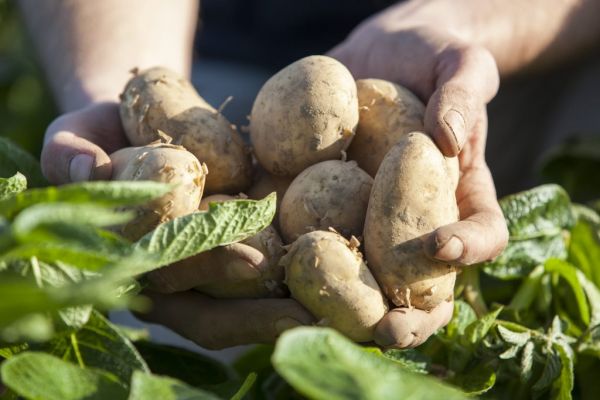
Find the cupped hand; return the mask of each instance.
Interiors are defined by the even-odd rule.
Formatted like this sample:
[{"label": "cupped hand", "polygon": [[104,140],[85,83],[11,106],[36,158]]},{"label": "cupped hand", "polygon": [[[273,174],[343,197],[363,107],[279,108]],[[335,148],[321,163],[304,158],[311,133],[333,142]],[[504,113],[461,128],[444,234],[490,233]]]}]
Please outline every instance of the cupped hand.
[{"label": "cupped hand", "polygon": [[128,145],[120,120],[117,102],[103,102],[92,104],[82,109],[61,115],[50,124],[46,131],[41,157],[42,170],[47,179],[54,184],[61,184],[92,180],[110,180],[112,173],[112,169],[109,154]]},{"label": "cupped hand", "polygon": [[238,345],[260,343],[273,343],[283,331],[298,326],[315,323],[314,317],[294,299],[286,298],[243,299],[215,299],[193,290],[194,287],[212,285],[226,285],[233,282],[250,282],[260,276],[262,270],[268,268],[268,261],[247,245],[238,243],[217,248],[199,255],[148,274],[149,289],[143,293],[151,299],[153,305],[149,312],[137,316],[147,321],[163,324],[185,337],[208,349],[220,349]]},{"label": "cupped hand", "polygon": [[[484,156],[487,131],[486,105],[496,94],[500,81],[494,58],[486,49],[473,45],[444,26],[443,15],[420,15],[418,7],[407,4],[393,7],[366,21],[354,30],[346,40],[329,53],[346,65],[356,78],[381,78],[401,84],[416,93],[426,104],[425,129],[433,138],[443,154],[449,157],[457,156],[459,160],[460,174],[456,195],[461,221],[437,229],[425,239],[424,250],[428,256],[455,265],[464,266],[492,259],[502,251],[509,238],[504,218],[497,201],[494,184]],[[451,302],[445,302],[428,313],[415,309],[394,310],[386,315],[377,328],[376,341],[383,346],[402,347],[413,347],[421,343],[450,320],[453,308]]]}]

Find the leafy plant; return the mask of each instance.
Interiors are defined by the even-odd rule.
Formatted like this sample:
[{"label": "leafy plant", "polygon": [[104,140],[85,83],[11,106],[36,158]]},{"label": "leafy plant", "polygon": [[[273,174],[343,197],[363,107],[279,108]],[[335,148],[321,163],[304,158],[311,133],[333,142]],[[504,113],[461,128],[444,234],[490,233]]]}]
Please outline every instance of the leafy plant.
[{"label": "leafy plant", "polygon": [[[419,348],[406,351],[356,345],[330,329],[311,327],[296,328],[283,334],[275,346],[256,346],[230,366],[190,351],[149,342],[140,334],[111,324],[103,312],[121,307],[141,308],[138,278],[144,273],[217,246],[242,240],[268,226],[276,209],[272,195],[260,201],[241,200],[211,206],[208,212],[182,217],[165,224],[132,244],[109,229],[132,218],[125,206],[142,203],[164,193],[170,187],[155,183],[92,182],[55,187],[43,186],[27,190],[27,182],[40,176],[38,163],[9,144],[0,147],[0,158],[11,161],[0,163],[0,231],[0,378],[5,387],[0,399],[147,399],[245,399],[374,399],[389,398],[448,399],[474,397],[515,400],[529,398],[592,399],[598,396],[600,361],[600,217],[593,208],[572,203],[564,189],[556,185],[544,185],[500,200],[510,233],[510,242],[504,253],[494,261],[465,268],[457,281],[453,320]],[[2,149],[11,152],[11,158],[3,158]]]}]

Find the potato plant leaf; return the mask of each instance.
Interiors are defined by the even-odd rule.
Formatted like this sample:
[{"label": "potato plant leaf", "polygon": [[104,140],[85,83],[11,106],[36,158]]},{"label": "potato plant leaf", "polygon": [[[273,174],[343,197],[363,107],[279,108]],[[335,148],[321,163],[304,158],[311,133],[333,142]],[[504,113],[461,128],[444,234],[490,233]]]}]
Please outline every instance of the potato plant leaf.
[{"label": "potato plant leaf", "polygon": [[259,201],[247,200],[238,200],[221,203],[211,203],[208,212],[199,212],[177,218],[161,225],[140,239],[137,243],[137,248],[142,249],[149,253],[160,254],[158,264],[153,266],[149,265],[148,270],[173,263],[219,246],[237,242],[255,234],[266,228],[271,222],[275,214],[276,200],[275,193],[272,194]]},{"label": "potato plant leaf", "polygon": [[432,360],[430,358],[414,349],[406,349],[402,350],[394,349],[384,351],[383,356],[396,362],[409,371],[423,374],[427,374]]},{"label": "potato plant leaf", "polygon": [[146,341],[139,341],[134,343],[137,349],[149,367],[151,372],[158,375],[168,375],[188,384],[195,387],[207,387],[224,383],[234,378],[233,372],[225,365],[220,362],[205,355],[180,348]]},{"label": "potato plant leaf", "polygon": [[563,230],[571,228],[575,223],[575,218],[571,208],[570,200],[567,194],[560,186],[550,184],[537,187],[533,189],[508,196],[500,200],[500,205],[504,214],[509,232],[509,242],[507,247],[501,255],[494,260],[483,264],[486,273],[502,279],[515,279],[524,277],[536,266],[543,263],[547,258],[552,257],[562,259],[566,258],[567,252],[565,241],[563,237]]},{"label": "potato plant leaf", "polygon": [[10,178],[0,178],[0,200],[6,199],[26,190],[27,186],[27,180],[25,176],[18,172]]},{"label": "potato plant leaf", "polygon": [[38,189],[31,189],[0,201],[0,215],[10,219],[22,210],[38,203],[53,203],[57,202],[74,204],[87,203],[98,205],[121,207],[125,205],[140,204],[167,193],[170,189],[170,185],[149,181],[96,181],[64,185],[59,187],[54,186]]},{"label": "potato plant leaf", "polygon": [[33,352],[26,352],[9,359],[3,363],[0,369],[2,381],[11,389],[23,397],[44,400],[103,400],[107,399],[118,400],[127,398],[127,389],[115,382],[111,376],[101,371],[90,369],[85,369],[45,353]]},{"label": "potato plant leaf", "polygon": [[396,398],[409,394],[411,399],[431,399],[442,398],[446,400],[467,398],[460,391],[430,377],[408,371],[394,361],[365,351],[332,329],[309,327],[301,327],[285,332],[278,340],[272,360],[275,370],[299,392],[312,399],[334,400],[339,399],[377,399]]},{"label": "potato plant leaf", "polygon": [[5,137],[0,137],[0,177],[8,177],[13,175],[18,172],[22,173],[26,177],[32,187],[38,187],[47,185],[47,181],[43,176],[41,172],[41,168],[39,163],[33,156]]},{"label": "potato plant leaf", "polygon": [[93,311],[87,323],[76,331],[66,331],[61,333],[49,342],[40,346],[35,346],[34,349],[43,350],[61,359],[86,368],[90,367],[110,371],[125,386],[129,385],[134,370],[150,371],[144,360],[132,343],[101,314],[97,311]]},{"label": "potato plant leaf", "polygon": [[455,376],[448,382],[458,387],[464,392],[469,395],[474,396],[480,395],[490,390],[496,384],[496,373],[490,366],[478,366]]},{"label": "potato plant leaf", "polygon": [[148,374],[140,371],[135,371],[131,384],[131,388],[128,400],[145,400],[150,399],[173,400],[219,400],[220,398],[211,393],[191,386],[172,378]]},{"label": "potato plant leaf", "polygon": [[589,325],[590,319],[590,312],[585,293],[577,277],[577,269],[566,261],[555,259],[548,259],[544,266],[547,272],[557,274],[564,279],[571,289],[574,296],[575,302],[579,310],[579,316],[586,326]]}]

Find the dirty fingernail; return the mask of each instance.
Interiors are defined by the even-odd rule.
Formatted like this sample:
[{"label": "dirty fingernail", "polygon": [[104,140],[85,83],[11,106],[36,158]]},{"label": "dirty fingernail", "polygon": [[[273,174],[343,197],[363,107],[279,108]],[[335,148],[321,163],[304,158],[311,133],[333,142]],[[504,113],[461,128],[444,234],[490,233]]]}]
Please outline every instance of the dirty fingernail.
[{"label": "dirty fingernail", "polygon": [[453,261],[459,259],[463,255],[464,249],[464,245],[461,239],[455,236],[453,236],[435,252],[434,257],[439,260],[446,261]]},{"label": "dirty fingernail", "polygon": [[91,176],[94,160],[92,156],[85,154],[79,154],[72,158],[70,162],[69,169],[69,178],[71,182],[77,182],[88,181]]},{"label": "dirty fingernail", "polygon": [[289,317],[285,317],[280,319],[275,322],[275,329],[278,334],[282,334],[285,331],[303,325],[301,322],[293,318]]},{"label": "dirty fingernail", "polygon": [[455,144],[458,151],[460,151],[464,145],[466,133],[465,132],[466,130],[464,118],[462,116],[458,111],[451,109],[446,113],[444,117],[444,121],[452,133],[454,137]]}]

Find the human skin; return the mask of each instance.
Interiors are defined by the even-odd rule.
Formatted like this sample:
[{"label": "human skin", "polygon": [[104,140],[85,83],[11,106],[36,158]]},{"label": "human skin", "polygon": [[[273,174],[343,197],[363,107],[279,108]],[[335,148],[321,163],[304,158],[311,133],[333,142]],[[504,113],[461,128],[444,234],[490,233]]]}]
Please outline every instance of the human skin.
[{"label": "human skin", "polygon": [[[461,176],[456,195],[462,221],[439,228],[428,237],[424,250],[430,256],[459,265],[466,265],[492,258],[500,252],[507,240],[506,228],[497,203],[493,182],[484,158],[487,123],[485,106],[497,92],[500,76],[527,69],[544,68],[583,52],[593,44],[600,33],[596,22],[600,12],[600,2],[593,0],[555,0],[549,8],[547,0],[429,0],[400,2],[364,22],[330,54],[346,64],[356,78],[384,78],[401,84],[414,92],[427,104],[425,128],[445,155],[459,157]],[[184,74],[189,74],[197,3],[190,0],[174,2],[105,0],[98,2],[79,0],[21,0],[20,4],[58,104],[63,114],[48,127],[42,157],[43,172],[54,183],[110,178],[112,169],[107,155],[126,144],[119,120],[116,99],[129,76],[126,71],[136,66],[164,65]],[[256,303],[208,301],[199,294],[157,295],[156,307],[148,318],[168,325],[203,345],[223,347],[242,343],[245,331],[253,341],[270,341],[275,331],[241,323],[256,309]],[[378,342],[384,345],[416,344],[396,335],[411,317],[411,309],[382,320]],[[419,343],[448,321],[452,308],[446,305],[441,309],[431,311],[431,323],[425,325],[429,330],[420,328]],[[259,310],[261,323],[271,327],[283,317],[289,303]],[[203,333],[205,326],[213,326],[213,331]],[[220,323],[203,325],[208,320]]]}]

